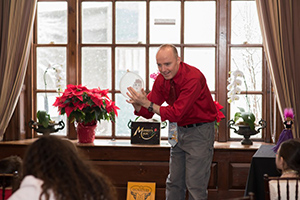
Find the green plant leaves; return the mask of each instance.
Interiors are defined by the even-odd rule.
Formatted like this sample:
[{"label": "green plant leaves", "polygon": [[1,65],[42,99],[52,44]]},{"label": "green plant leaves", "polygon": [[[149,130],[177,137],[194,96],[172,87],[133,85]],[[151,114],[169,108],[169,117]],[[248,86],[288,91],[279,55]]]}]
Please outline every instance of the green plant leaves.
[{"label": "green plant leaves", "polygon": [[49,121],[51,121],[50,116],[46,111],[42,111],[40,109],[37,113],[37,115],[38,123],[42,124],[45,128],[47,128],[49,124]]},{"label": "green plant leaves", "polygon": [[245,125],[249,125],[252,130],[254,130],[255,126],[254,121],[255,123],[255,115],[253,113],[249,112],[245,112],[244,108],[239,107],[237,108],[241,111],[240,112],[236,112],[234,116],[234,119],[232,119],[236,122],[240,119],[242,119]]}]

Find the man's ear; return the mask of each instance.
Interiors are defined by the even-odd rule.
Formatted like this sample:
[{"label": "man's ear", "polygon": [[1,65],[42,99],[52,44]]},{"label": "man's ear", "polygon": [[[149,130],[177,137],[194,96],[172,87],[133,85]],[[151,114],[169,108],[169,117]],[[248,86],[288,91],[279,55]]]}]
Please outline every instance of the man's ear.
[{"label": "man's ear", "polygon": [[178,55],[177,60],[177,61],[178,66],[181,61],[181,59]]}]

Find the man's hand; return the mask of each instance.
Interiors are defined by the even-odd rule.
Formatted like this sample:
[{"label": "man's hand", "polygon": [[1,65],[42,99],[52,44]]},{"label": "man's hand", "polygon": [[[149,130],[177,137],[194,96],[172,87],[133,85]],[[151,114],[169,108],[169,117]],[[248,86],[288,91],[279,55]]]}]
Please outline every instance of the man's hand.
[{"label": "man's hand", "polygon": [[134,104],[137,105],[139,105],[147,108],[150,104],[150,102],[147,98],[147,95],[145,91],[144,90],[143,88],[141,91],[141,93],[140,93],[136,91],[131,87],[126,88],[128,89],[127,95],[130,99],[125,101],[127,101],[127,102],[132,104],[135,108]]},{"label": "man's hand", "polygon": [[[151,102],[147,99],[147,95],[143,88],[142,90],[141,88],[141,93],[135,91],[132,87],[129,87],[127,88],[129,92],[126,93],[127,95],[130,99],[127,99],[126,101],[131,104],[133,105],[134,109],[138,112],[139,112],[142,106],[146,108],[147,108],[150,106]],[[153,110],[152,112],[157,114],[160,115],[160,106],[155,104],[153,104]]]}]

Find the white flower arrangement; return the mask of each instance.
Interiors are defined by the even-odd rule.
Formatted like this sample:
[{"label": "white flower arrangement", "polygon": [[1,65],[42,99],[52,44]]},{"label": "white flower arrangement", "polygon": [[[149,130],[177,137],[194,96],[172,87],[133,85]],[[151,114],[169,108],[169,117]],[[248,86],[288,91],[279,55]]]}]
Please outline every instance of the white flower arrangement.
[{"label": "white flower arrangement", "polygon": [[60,65],[56,64],[58,65],[53,66],[53,70],[54,69],[56,73],[55,72],[56,82],[56,87],[59,94],[62,92],[62,88],[64,79],[63,72],[62,68],[63,68],[61,64]]},{"label": "white flower arrangement", "polygon": [[230,76],[231,75],[228,79],[229,85],[227,87],[228,91],[229,90],[227,94],[228,96],[228,103],[231,103],[237,100],[239,100],[239,96],[236,94],[240,94],[241,93],[241,89],[240,87],[242,83],[242,80],[241,80],[244,76],[243,72],[239,70],[235,70],[237,71],[229,72]]},{"label": "white flower arrangement", "polygon": [[[62,93],[62,89],[64,78],[63,72],[62,68],[63,68],[62,64],[52,64],[54,65],[49,64],[47,68],[46,68],[44,72],[43,77],[44,82],[45,90],[47,90],[47,84],[46,75],[49,69],[50,69],[54,70],[55,74],[55,85],[57,89],[58,94],[60,95],[61,91]],[[48,102],[47,91],[45,94],[44,104],[44,108],[47,113],[48,111]]]},{"label": "white flower arrangement", "polygon": [[228,81],[229,83],[227,87],[228,91],[227,96],[228,94],[228,103],[231,103],[235,101],[239,100],[239,96],[238,96],[241,92],[242,78],[244,81],[244,82],[246,89],[246,100],[248,105],[249,111],[250,112],[246,112],[244,108],[239,107],[237,108],[241,111],[240,112],[236,112],[233,119],[235,123],[240,119],[243,120],[238,123],[238,124],[249,125],[252,130],[254,130],[255,115],[251,112],[250,111],[250,105],[249,100],[247,94],[247,86],[243,72],[239,70],[236,70],[232,72],[229,72],[230,78],[229,76]]}]

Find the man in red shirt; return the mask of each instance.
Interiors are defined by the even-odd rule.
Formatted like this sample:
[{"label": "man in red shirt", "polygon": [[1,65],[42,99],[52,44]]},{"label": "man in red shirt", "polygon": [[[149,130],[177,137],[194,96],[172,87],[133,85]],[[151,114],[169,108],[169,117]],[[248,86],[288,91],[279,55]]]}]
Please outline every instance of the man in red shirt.
[{"label": "man in red shirt", "polygon": [[[168,137],[173,137],[176,141],[171,143],[171,148],[169,174],[166,183],[166,199],[173,200],[184,199],[187,188],[190,200],[199,199],[207,199],[207,188],[210,174],[210,170],[213,154],[214,132],[214,124],[217,115],[217,111],[203,74],[196,68],[181,61],[175,46],[168,44],[164,44],[159,49],[156,56],[157,63],[160,73],[155,81],[151,92],[147,96],[143,88],[141,92],[136,91],[130,86],[127,93],[130,99],[126,101],[132,104],[135,110],[135,114],[147,118],[151,118],[155,113],[161,116],[162,121],[169,120],[171,125],[169,129],[178,134]],[[170,105],[167,106],[161,106],[165,101]]]}]

